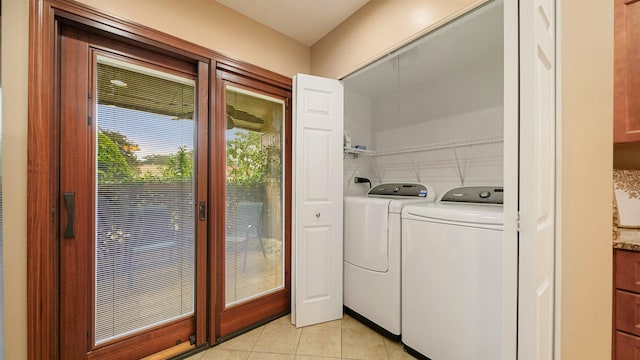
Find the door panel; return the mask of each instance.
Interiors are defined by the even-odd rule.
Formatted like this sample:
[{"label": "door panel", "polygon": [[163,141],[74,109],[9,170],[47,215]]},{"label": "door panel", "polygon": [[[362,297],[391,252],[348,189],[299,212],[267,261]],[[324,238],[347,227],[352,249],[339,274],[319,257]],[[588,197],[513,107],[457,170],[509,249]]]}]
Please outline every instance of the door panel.
[{"label": "door panel", "polygon": [[[61,52],[61,61],[67,71],[62,71],[60,92],[64,98],[72,99],[76,101],[62,101],[60,109],[60,143],[68,145],[60,148],[60,156],[67,161],[61,162],[60,173],[60,194],[74,193],[74,211],[64,201],[64,197],[59,196],[60,222],[59,236],[60,246],[60,324],[65,327],[60,333],[60,350],[62,359],[79,359],[84,358],[89,347],[87,332],[87,319],[90,313],[89,302],[89,293],[91,274],[87,269],[91,269],[91,248],[91,218],[92,198],[87,190],[91,183],[91,163],[87,153],[92,153],[90,128],[86,125],[89,111],[89,102],[88,97],[90,72],[88,59],[89,49],[87,35],[67,28],[60,42]],[[71,222],[73,217],[73,237],[64,236],[65,229]],[[77,168],[86,169],[78,174]]]},{"label": "door panel", "polygon": [[553,358],[554,300],[555,201],[555,13],[555,2],[551,0],[522,1],[520,10],[521,30],[521,55],[520,164],[520,203],[521,229],[520,233],[519,314],[518,349],[519,359],[549,359]]},{"label": "door panel", "polygon": [[292,321],[299,327],[342,318],[343,291],[342,287],[343,233],[342,229],[343,199],[342,177],[343,91],[342,84],[335,80],[299,74],[294,79],[295,102],[294,106],[296,133],[295,150],[296,158],[294,171],[295,175],[294,224],[295,239],[294,246],[294,288],[292,312]]},{"label": "door panel", "polygon": [[218,173],[225,173],[224,189],[225,197],[219,214],[225,216],[220,222],[224,224],[223,234],[218,240],[219,255],[217,268],[219,272],[219,304],[216,310],[219,314],[219,336],[225,336],[249,326],[286,312],[289,306],[290,238],[288,215],[290,210],[290,113],[288,107],[290,92],[285,90],[219,70],[218,81],[219,107],[225,111],[217,124],[217,130],[225,133],[223,169],[218,168]]},{"label": "door panel", "polygon": [[284,289],[284,257],[283,208],[284,184],[283,180],[284,140],[285,101],[236,86],[228,84],[225,91],[227,113],[226,150],[227,155],[225,261],[225,306],[228,307],[273,291]]},{"label": "door panel", "polygon": [[[196,185],[206,180],[196,166],[197,150],[195,137],[198,117],[196,109],[196,75],[177,72],[157,65],[162,63],[162,56],[153,59],[154,64],[94,49],[91,36],[69,28],[63,28],[61,40],[60,185],[60,194],[75,194],[73,213],[64,196],[60,197],[63,213],[60,226],[61,340],[61,358],[105,358],[142,357],[185,341],[195,334],[196,288],[196,269],[203,275],[203,263],[196,264],[197,245],[204,250],[206,233],[196,233]],[[73,235],[67,230],[73,214]]]},{"label": "door panel", "polygon": [[195,80],[176,77],[102,55],[96,55],[97,79],[95,127],[97,133],[95,194],[96,199],[95,284],[95,346],[150,327],[193,315],[194,311],[195,270],[194,141],[194,116]]}]

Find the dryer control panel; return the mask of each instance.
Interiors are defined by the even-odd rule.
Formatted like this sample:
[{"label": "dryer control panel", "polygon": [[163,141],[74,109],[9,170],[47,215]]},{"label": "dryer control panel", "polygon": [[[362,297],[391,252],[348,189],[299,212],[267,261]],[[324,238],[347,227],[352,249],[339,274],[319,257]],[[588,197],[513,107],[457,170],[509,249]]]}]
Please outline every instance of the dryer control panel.
[{"label": "dryer control panel", "polygon": [[429,192],[430,190],[426,186],[422,184],[410,183],[383,183],[376,186],[369,190],[368,195],[371,196],[385,196],[408,197],[426,197],[431,194]]},{"label": "dryer control panel", "polygon": [[443,202],[469,203],[486,204],[496,204],[503,205],[503,187],[477,186],[469,186],[467,187],[462,187],[451,189],[443,195],[440,201]]}]

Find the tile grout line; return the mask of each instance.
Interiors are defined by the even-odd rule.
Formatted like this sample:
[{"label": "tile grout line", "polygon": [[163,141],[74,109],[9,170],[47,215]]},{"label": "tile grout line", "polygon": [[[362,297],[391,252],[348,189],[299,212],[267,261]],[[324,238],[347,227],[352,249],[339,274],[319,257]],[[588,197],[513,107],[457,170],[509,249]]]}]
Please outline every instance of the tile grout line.
[{"label": "tile grout line", "polygon": [[[300,336],[298,338],[295,351],[294,354],[294,360],[298,355],[298,351],[300,343],[300,340],[302,336],[303,330],[304,332],[304,327],[303,327],[300,332]],[[291,325],[294,326],[295,328],[295,325]],[[297,330],[297,327],[296,328]]]},{"label": "tile grout line", "polygon": [[252,345],[250,349],[250,354],[252,353],[258,341],[262,334],[263,334],[264,330],[268,324],[264,324],[266,325],[262,325],[259,329],[260,329],[260,331],[258,335]]},{"label": "tile grout line", "polygon": [[387,360],[391,359],[390,358],[390,353],[389,349],[387,345],[387,342],[385,338],[382,339],[383,343],[384,347],[385,347],[385,351],[387,356]]}]

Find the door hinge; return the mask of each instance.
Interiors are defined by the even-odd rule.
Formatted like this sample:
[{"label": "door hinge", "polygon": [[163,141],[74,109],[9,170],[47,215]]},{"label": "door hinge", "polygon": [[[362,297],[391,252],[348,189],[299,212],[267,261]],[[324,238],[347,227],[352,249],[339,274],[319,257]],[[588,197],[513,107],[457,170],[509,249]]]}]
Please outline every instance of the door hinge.
[{"label": "door hinge", "polygon": [[516,229],[519,233],[521,231],[521,227],[520,212],[518,211],[516,215]]}]

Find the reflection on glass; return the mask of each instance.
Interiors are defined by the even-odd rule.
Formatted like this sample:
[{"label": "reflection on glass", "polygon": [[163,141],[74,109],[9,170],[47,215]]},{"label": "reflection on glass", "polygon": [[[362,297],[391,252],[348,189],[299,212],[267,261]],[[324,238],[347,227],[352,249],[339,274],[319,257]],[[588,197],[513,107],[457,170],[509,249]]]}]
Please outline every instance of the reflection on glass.
[{"label": "reflection on glass", "polygon": [[194,105],[195,81],[107,58],[98,57],[97,72],[96,144],[95,307],[95,343],[99,344],[143,329],[192,314],[194,310],[194,177]]},{"label": "reflection on glass", "polygon": [[283,217],[283,137],[284,101],[236,87],[226,86],[226,112],[227,120],[226,143],[226,226],[225,279],[225,305],[231,305],[279,289],[283,288],[283,252],[284,248]]}]

